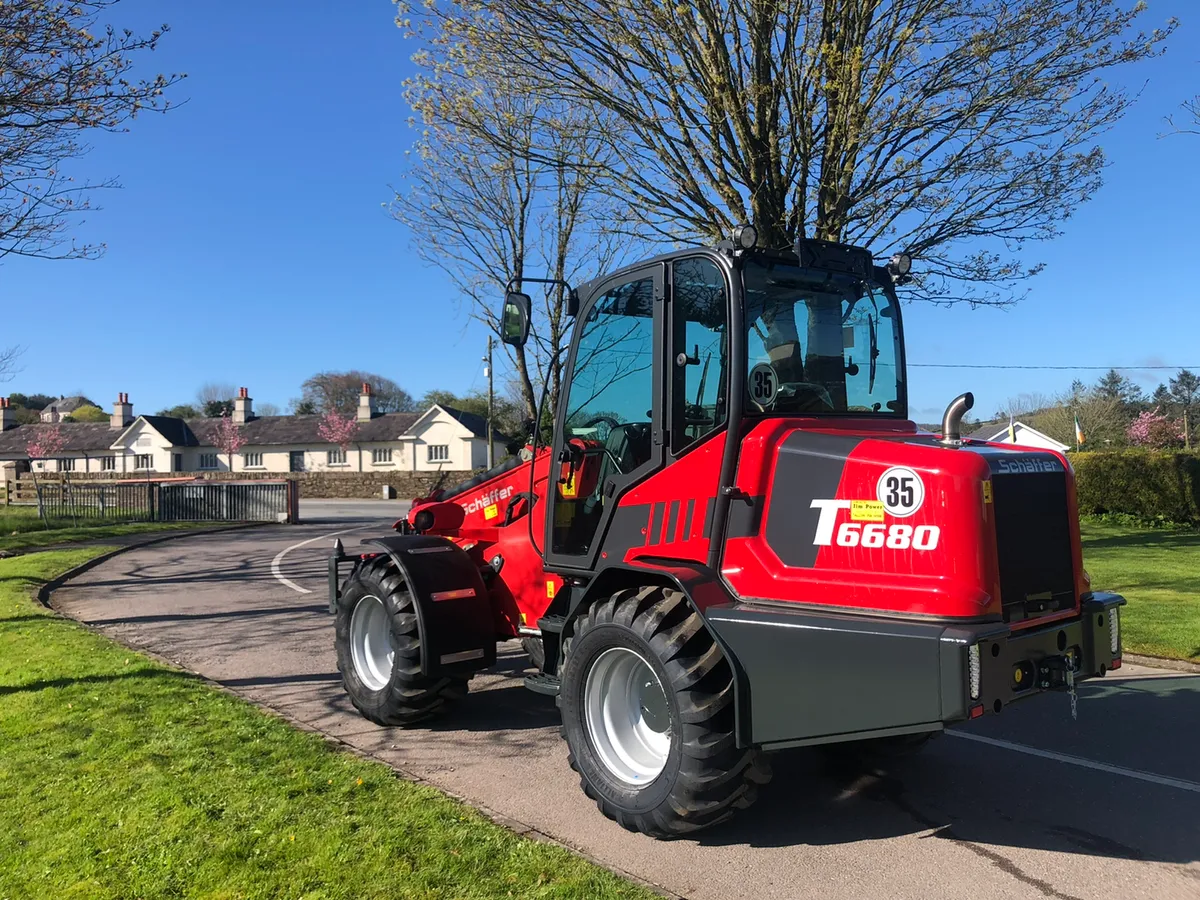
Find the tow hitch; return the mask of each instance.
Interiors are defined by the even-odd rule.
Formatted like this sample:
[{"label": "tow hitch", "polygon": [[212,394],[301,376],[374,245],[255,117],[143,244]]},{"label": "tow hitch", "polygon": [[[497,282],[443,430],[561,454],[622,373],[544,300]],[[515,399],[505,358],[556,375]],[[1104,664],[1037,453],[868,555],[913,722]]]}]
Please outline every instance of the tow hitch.
[{"label": "tow hitch", "polygon": [[1038,676],[1039,686],[1043,689],[1057,689],[1065,686],[1069,699],[1072,720],[1077,720],[1077,694],[1075,680],[1077,668],[1076,654],[1073,650],[1064,655],[1044,657],[1038,664]]}]

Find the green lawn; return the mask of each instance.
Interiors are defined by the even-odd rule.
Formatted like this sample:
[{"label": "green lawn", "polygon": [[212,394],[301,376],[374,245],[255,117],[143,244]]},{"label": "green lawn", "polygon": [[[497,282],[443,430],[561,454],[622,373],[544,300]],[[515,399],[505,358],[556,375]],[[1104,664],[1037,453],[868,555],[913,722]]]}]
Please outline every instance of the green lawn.
[{"label": "green lawn", "polygon": [[337,751],[317,736],[301,732],[188,674],[164,667],[46,611],[29,598],[36,585],[101,551],[80,549],[32,554],[0,561],[0,898],[167,898],[650,897],[650,893],[558,848],[519,837],[436,791],[398,779],[387,767]]},{"label": "green lawn", "polygon": [[1085,520],[1082,524],[1084,564],[1091,576],[1093,589],[1117,592],[1125,596],[1129,604],[1122,610],[1123,646],[1129,652],[1189,660],[1200,661],[1200,530],[1185,528],[1147,528]]},{"label": "green lawn", "polygon": [[87,540],[101,540],[128,535],[148,532],[182,530],[211,526],[221,523],[203,522],[118,522],[82,518],[76,521],[61,519],[46,523],[38,518],[36,507],[10,506],[0,508],[0,550],[18,550],[33,547],[42,547]]}]

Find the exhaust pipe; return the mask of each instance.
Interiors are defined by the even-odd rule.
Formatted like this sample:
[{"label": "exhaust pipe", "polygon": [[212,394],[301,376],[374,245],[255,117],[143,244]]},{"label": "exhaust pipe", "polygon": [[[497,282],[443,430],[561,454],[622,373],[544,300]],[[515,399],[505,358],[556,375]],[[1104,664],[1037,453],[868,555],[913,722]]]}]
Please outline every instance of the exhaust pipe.
[{"label": "exhaust pipe", "polygon": [[955,398],[948,406],[944,414],[942,422],[942,437],[940,442],[945,446],[961,446],[961,422],[965,414],[973,408],[974,400],[972,392],[966,392]]}]

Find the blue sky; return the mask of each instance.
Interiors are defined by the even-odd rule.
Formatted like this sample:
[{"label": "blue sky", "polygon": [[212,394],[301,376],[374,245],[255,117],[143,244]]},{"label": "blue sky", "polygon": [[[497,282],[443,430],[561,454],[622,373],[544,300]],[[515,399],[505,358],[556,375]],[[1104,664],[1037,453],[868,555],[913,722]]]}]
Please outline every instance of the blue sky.
[{"label": "blue sky", "polygon": [[[128,393],[140,413],[191,400],[205,380],[248,386],[257,401],[285,405],[314,371],[359,368],[390,376],[417,397],[432,387],[462,392],[485,385],[481,362],[487,332],[467,319],[444,275],[416,260],[407,231],[384,212],[412,141],[402,89],[413,47],[393,25],[389,0],[165,4],[151,0],[123,0],[117,21],[145,31],[166,19],[172,27],[145,71],[186,71],[190,76],[175,93],[187,103],[167,116],[141,117],[129,134],[96,136],[91,154],[73,166],[76,176],[118,177],[123,189],[105,193],[76,235],[109,245],[105,257],[92,263],[6,259],[0,266],[0,293],[9,333],[27,347],[22,371],[0,391],[83,392],[107,406],[120,390]],[[1200,137],[1159,138],[1166,116],[1200,90],[1200,10],[1192,0],[1151,0],[1145,28],[1177,15],[1182,21],[1163,58],[1113,73],[1112,80],[1142,92],[1132,112],[1101,140],[1110,160],[1105,187],[1066,224],[1066,235],[1029,252],[1048,269],[1029,283],[1029,298],[1008,310],[908,306],[906,324],[909,362],[1200,366],[1200,292],[1196,287],[1196,225],[1200,199]],[[914,369],[909,370],[912,415],[930,422],[960,390],[973,390],[983,416],[1021,392],[1055,393],[1071,383],[1071,372]],[[1128,373],[1148,390],[1171,373],[1135,369]]]}]

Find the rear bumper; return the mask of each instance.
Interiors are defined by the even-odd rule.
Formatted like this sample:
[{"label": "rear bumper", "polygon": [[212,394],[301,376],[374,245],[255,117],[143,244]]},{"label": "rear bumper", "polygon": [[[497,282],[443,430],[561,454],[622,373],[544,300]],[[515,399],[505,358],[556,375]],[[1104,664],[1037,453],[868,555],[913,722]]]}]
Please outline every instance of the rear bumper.
[{"label": "rear bumper", "polygon": [[1077,617],[1015,632],[1003,623],[949,624],[793,610],[781,604],[739,603],[710,607],[704,612],[711,628],[739,669],[739,740],[768,748],[853,740],[933,730],[980,715],[997,713],[1010,703],[1051,689],[1064,689],[1068,660],[1076,669],[1076,680],[1102,675],[1120,664],[1119,617],[1114,648],[1113,621],[1124,599],[1116,594],[1090,594]]}]

